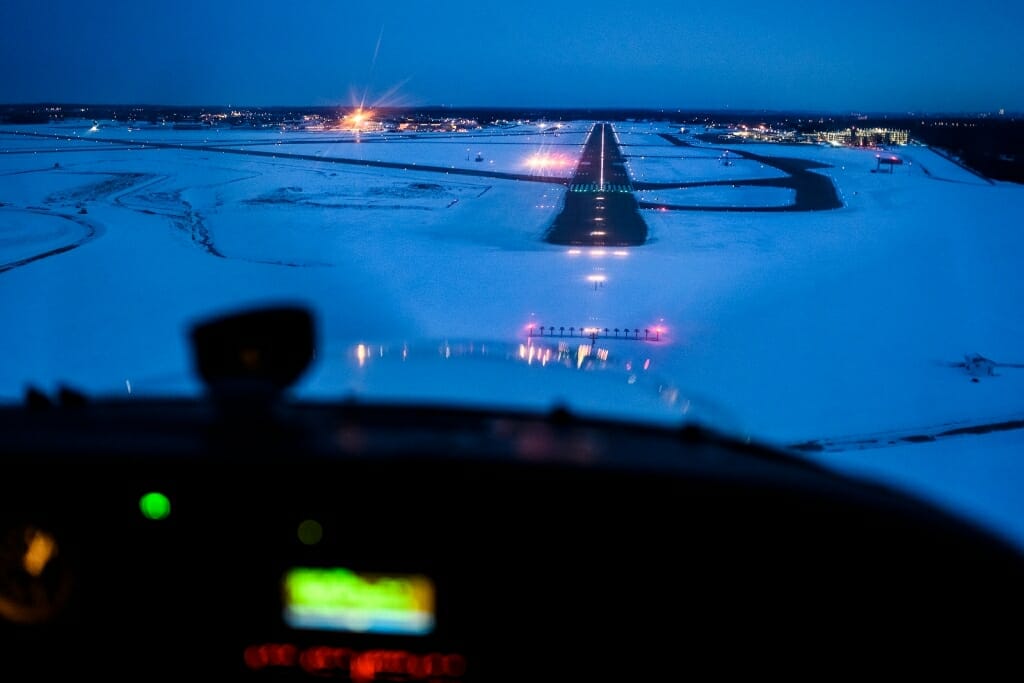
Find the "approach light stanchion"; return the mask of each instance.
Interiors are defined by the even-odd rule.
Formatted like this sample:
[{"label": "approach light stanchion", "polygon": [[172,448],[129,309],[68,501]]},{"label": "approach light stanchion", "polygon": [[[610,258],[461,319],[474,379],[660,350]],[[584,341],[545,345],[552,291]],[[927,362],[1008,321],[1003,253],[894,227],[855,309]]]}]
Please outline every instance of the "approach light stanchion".
[{"label": "approach light stanchion", "polygon": [[625,341],[638,341],[659,342],[662,330],[660,326],[652,328],[642,328],[643,336],[641,337],[641,328],[612,328],[582,325],[565,327],[566,326],[538,325],[527,325],[527,337],[567,337],[574,338],[578,335],[581,339],[588,338],[593,342],[599,339],[621,339]]}]

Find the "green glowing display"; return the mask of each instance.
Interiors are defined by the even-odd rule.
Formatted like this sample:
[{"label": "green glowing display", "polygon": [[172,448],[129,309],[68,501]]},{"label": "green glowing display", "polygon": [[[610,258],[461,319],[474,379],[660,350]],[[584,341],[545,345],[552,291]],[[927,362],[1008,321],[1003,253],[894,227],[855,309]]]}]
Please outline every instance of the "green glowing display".
[{"label": "green glowing display", "polygon": [[366,574],[341,568],[295,568],[286,572],[283,581],[284,615],[286,622],[294,628],[418,635],[430,634],[434,625],[434,586],[430,579],[421,575]]},{"label": "green glowing display", "polygon": [[144,517],[151,520],[161,520],[166,518],[170,515],[171,509],[170,499],[164,494],[157,492],[150,492],[143,495],[139,501],[139,507]]}]

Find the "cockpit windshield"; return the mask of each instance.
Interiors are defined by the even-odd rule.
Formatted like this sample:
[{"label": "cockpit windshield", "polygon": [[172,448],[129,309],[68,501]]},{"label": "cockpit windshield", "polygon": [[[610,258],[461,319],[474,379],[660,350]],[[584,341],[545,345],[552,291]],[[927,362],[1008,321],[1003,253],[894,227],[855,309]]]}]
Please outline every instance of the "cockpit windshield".
[{"label": "cockpit windshield", "polygon": [[318,320],[314,363],[292,392],[295,399],[569,410],[642,423],[704,425],[906,488],[972,518],[1024,548],[1024,467],[1016,455],[1024,445],[1024,231],[1024,138],[1019,7],[983,2],[968,11],[922,3],[807,6],[799,3],[684,6],[667,2],[487,6],[479,3],[361,5],[317,0],[294,8],[246,3],[60,2],[0,8],[0,257],[0,400],[15,405],[31,390],[133,400],[200,395],[186,331],[211,316],[268,305],[304,305]]}]

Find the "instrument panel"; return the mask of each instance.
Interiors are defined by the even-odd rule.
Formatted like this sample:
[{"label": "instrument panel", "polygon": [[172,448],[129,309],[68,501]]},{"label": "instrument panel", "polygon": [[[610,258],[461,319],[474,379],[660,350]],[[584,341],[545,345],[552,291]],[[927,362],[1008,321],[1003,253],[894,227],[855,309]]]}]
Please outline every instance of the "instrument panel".
[{"label": "instrument panel", "polygon": [[0,663],[19,680],[48,680],[96,672],[110,679],[219,680],[481,681],[678,674],[682,662],[712,662],[737,646],[751,652],[782,647],[794,639],[823,646],[857,634],[864,619],[875,621],[875,633],[960,633],[991,613],[1010,615],[1023,604],[1020,557],[986,536],[923,504],[776,453],[706,435],[480,414],[434,415],[420,411],[348,411],[325,408],[275,426],[147,416],[118,431],[104,419],[79,420],[78,431],[65,426],[49,435],[36,424],[19,438],[14,420],[3,423],[4,475],[0,484]]}]

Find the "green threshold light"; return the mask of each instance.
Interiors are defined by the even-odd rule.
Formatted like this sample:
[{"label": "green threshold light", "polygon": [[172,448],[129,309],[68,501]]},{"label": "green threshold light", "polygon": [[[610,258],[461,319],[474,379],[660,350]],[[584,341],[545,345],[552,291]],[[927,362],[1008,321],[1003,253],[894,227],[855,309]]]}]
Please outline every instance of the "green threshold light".
[{"label": "green threshold light", "polygon": [[139,507],[144,517],[151,520],[164,520],[170,515],[171,509],[170,499],[164,494],[157,492],[150,492],[143,495],[139,501]]}]

